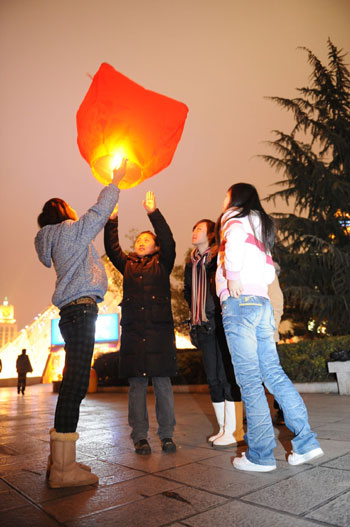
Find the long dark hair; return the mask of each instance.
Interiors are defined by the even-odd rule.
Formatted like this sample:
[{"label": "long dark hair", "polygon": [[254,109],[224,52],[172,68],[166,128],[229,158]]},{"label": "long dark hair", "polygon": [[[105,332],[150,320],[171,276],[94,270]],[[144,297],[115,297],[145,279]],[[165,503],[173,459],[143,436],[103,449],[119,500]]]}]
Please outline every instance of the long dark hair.
[{"label": "long dark hair", "polygon": [[192,231],[201,223],[205,223],[207,228],[207,237],[209,246],[211,246],[215,245],[216,241],[215,236],[215,224],[212,220],[208,219],[200,219],[202,220],[197,221],[194,226],[193,225]]},{"label": "long dark hair", "polygon": [[[230,201],[225,211],[221,214],[216,223],[215,231],[218,245],[219,247],[221,241],[220,236],[222,215],[230,208],[235,207],[239,209],[235,217],[237,218],[249,216],[252,211],[256,212],[260,215],[262,242],[266,251],[271,251],[274,244],[274,233],[275,235],[274,223],[272,219],[265,211],[262,206],[256,189],[253,185],[246,183],[238,183],[231,186],[228,190]],[[254,232],[254,229],[252,222],[250,222],[253,229]]]},{"label": "long dark hair", "polygon": [[59,198],[52,198],[45,203],[42,211],[39,215],[37,219],[38,224],[40,228],[41,228],[47,225],[52,225],[60,223],[68,219],[72,219],[75,220],[76,218],[72,216],[69,206],[65,201]]}]

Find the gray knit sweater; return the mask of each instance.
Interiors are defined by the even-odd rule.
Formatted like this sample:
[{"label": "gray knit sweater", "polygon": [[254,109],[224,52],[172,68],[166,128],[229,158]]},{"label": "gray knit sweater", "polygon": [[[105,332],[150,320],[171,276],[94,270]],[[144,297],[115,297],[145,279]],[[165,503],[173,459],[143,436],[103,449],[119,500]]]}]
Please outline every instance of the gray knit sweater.
[{"label": "gray knit sweater", "polygon": [[35,247],[41,262],[47,267],[51,267],[51,259],[57,275],[55,290],[52,299],[53,304],[60,308],[78,298],[87,296],[95,298],[97,302],[101,302],[107,290],[107,277],[102,263],[92,242],[105,225],[118,200],[119,190],[112,183],[101,191],[96,204],[91,207],[78,221],[67,220],[58,224],[44,226],[37,234],[35,240]]}]

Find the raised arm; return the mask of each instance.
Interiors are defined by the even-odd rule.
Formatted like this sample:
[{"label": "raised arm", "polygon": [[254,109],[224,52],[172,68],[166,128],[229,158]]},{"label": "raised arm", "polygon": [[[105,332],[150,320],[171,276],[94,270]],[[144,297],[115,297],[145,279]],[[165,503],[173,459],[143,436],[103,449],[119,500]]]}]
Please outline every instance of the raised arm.
[{"label": "raised arm", "polygon": [[120,192],[118,186],[126,171],[126,165],[127,161],[125,158],[120,167],[113,171],[113,176],[111,184],[104,188],[100,193],[97,201],[85,214],[81,216],[79,220],[69,224],[69,234],[72,246],[74,247],[84,245],[89,245],[105,225],[110,215],[118,202]]},{"label": "raised arm", "polygon": [[104,242],[106,253],[109,258],[115,267],[124,275],[125,266],[127,261],[127,256],[122,250],[119,243],[118,226],[118,217],[113,215],[112,214],[112,219],[109,220],[106,225],[104,231]]},{"label": "raised arm", "polygon": [[143,203],[145,209],[151,222],[158,240],[159,246],[160,247],[159,254],[160,261],[165,265],[170,273],[173,267],[176,255],[175,246],[175,241],[171,231],[164,217],[156,206],[155,198],[153,192],[147,192],[146,199]]}]

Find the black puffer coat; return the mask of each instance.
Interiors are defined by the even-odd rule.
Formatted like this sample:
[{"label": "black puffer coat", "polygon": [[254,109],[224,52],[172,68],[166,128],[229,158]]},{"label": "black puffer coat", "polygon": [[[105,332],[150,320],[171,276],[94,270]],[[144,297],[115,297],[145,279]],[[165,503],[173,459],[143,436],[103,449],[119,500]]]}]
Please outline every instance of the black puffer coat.
[{"label": "black puffer coat", "polygon": [[122,328],[120,356],[120,378],[148,376],[174,376],[177,372],[176,352],[173,320],[171,308],[171,300],[169,276],[173,268],[175,257],[175,243],[170,229],[160,211],[157,209],[148,215],[158,239],[160,250],[154,253],[143,257],[138,257],[135,253],[125,254],[120,247],[118,237],[118,219],[110,220],[105,226],[105,244],[106,252],[112,263],[124,275],[123,286],[122,315],[121,324]]}]

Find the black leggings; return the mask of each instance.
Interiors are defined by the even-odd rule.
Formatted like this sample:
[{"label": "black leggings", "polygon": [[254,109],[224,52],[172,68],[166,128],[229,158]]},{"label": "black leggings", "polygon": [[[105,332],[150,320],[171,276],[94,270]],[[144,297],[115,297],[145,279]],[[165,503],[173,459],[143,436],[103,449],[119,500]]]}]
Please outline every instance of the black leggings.
[{"label": "black leggings", "polygon": [[62,382],[56,406],[55,419],[54,425],[57,432],[64,433],[75,432],[78,425],[80,405],[86,394],[88,389],[90,376],[91,364],[95,340],[95,325],[98,311],[96,304],[76,304],[62,309],[60,315],[61,319],[59,325],[62,335],[65,341],[65,364]]},{"label": "black leggings", "polygon": [[235,401],[241,401],[241,394],[240,389],[236,382],[232,363],[229,351],[227,346],[225,334],[222,326],[217,325],[215,330],[209,333],[206,332],[197,327],[197,336],[199,348],[202,353],[202,360],[208,383],[212,402]]}]

